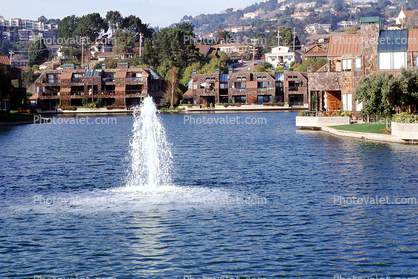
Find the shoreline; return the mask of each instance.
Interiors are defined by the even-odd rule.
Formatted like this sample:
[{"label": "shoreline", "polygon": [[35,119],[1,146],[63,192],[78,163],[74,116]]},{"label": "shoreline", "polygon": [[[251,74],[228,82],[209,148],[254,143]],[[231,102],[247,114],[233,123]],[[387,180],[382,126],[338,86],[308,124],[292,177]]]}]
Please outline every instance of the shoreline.
[{"label": "shoreline", "polygon": [[[230,112],[260,112],[283,111],[290,111],[297,112],[301,110],[306,110],[306,108],[302,106],[296,106],[292,107],[284,106],[274,106],[252,105],[243,105],[239,107],[233,106],[225,107],[221,106],[217,106],[214,108],[204,108],[194,107],[190,108],[186,106],[183,106],[184,110],[170,110],[160,111],[160,113],[206,113],[223,112],[221,113]],[[108,110],[105,108],[89,109],[91,108],[79,108],[75,111],[69,110],[44,110],[46,111],[37,110],[38,114],[56,115],[79,114],[132,114],[135,110],[122,109],[118,109]]]},{"label": "shoreline", "polygon": [[370,141],[385,142],[394,143],[407,144],[411,144],[415,145],[418,144],[418,141],[413,141],[403,140],[399,138],[392,135],[384,134],[378,134],[370,133],[358,132],[350,131],[338,130],[333,128],[327,127],[321,127],[320,131],[322,131],[338,136],[354,138],[366,140]]}]

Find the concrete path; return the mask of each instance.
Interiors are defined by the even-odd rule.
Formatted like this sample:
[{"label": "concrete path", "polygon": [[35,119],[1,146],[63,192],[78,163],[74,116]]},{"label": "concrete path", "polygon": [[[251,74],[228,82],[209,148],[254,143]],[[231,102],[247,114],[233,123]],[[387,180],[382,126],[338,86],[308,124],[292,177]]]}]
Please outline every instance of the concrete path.
[{"label": "concrete path", "polygon": [[335,135],[340,136],[355,138],[367,140],[385,142],[409,144],[418,144],[418,142],[414,142],[406,141],[391,135],[385,134],[368,133],[358,132],[348,131],[338,130],[333,128],[327,127],[322,127],[321,130]]}]

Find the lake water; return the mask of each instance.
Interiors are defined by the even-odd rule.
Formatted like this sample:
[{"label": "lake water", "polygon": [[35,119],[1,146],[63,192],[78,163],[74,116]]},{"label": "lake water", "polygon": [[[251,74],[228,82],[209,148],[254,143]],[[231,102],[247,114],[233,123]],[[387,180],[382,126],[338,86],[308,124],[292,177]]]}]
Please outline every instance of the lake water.
[{"label": "lake water", "polygon": [[[103,125],[40,124],[0,128],[0,278],[41,278],[57,276],[68,278],[104,277],[123,278],[233,278],[239,276],[257,278],[344,278],[356,276],[393,278],[418,276],[418,206],[414,201],[418,196],[418,146],[370,142],[333,136],[322,132],[300,131],[294,126],[296,113],[272,112],[267,113],[160,115],[170,143],[173,157],[172,185],[162,186],[152,191],[126,188],[130,161],[129,150],[133,121],[133,116],[108,116],[117,120],[117,124]],[[229,120],[238,116],[240,120],[265,118],[267,124],[206,124],[214,121]],[[205,124],[191,124],[190,116],[198,123],[203,122],[206,116]]]}]

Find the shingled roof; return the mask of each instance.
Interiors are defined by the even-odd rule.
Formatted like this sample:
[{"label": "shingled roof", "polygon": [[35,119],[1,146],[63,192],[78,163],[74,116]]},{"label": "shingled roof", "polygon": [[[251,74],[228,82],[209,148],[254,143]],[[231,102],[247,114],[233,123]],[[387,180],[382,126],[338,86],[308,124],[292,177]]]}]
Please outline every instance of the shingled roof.
[{"label": "shingled roof", "polygon": [[10,66],[11,64],[9,59],[8,56],[2,55],[0,57],[0,65],[6,66]]}]

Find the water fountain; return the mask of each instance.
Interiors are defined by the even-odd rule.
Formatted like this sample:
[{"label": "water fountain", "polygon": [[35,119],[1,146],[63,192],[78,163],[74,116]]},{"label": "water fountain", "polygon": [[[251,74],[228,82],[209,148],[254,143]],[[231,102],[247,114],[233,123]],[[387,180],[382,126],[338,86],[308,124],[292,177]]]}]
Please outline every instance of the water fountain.
[{"label": "water fountain", "polygon": [[142,191],[152,191],[161,186],[170,184],[170,175],[172,168],[172,156],[169,143],[166,139],[165,130],[163,126],[156,107],[151,97],[147,97],[138,110],[134,112],[133,136],[130,142],[130,168],[127,183],[127,187],[131,189],[136,189]]}]

